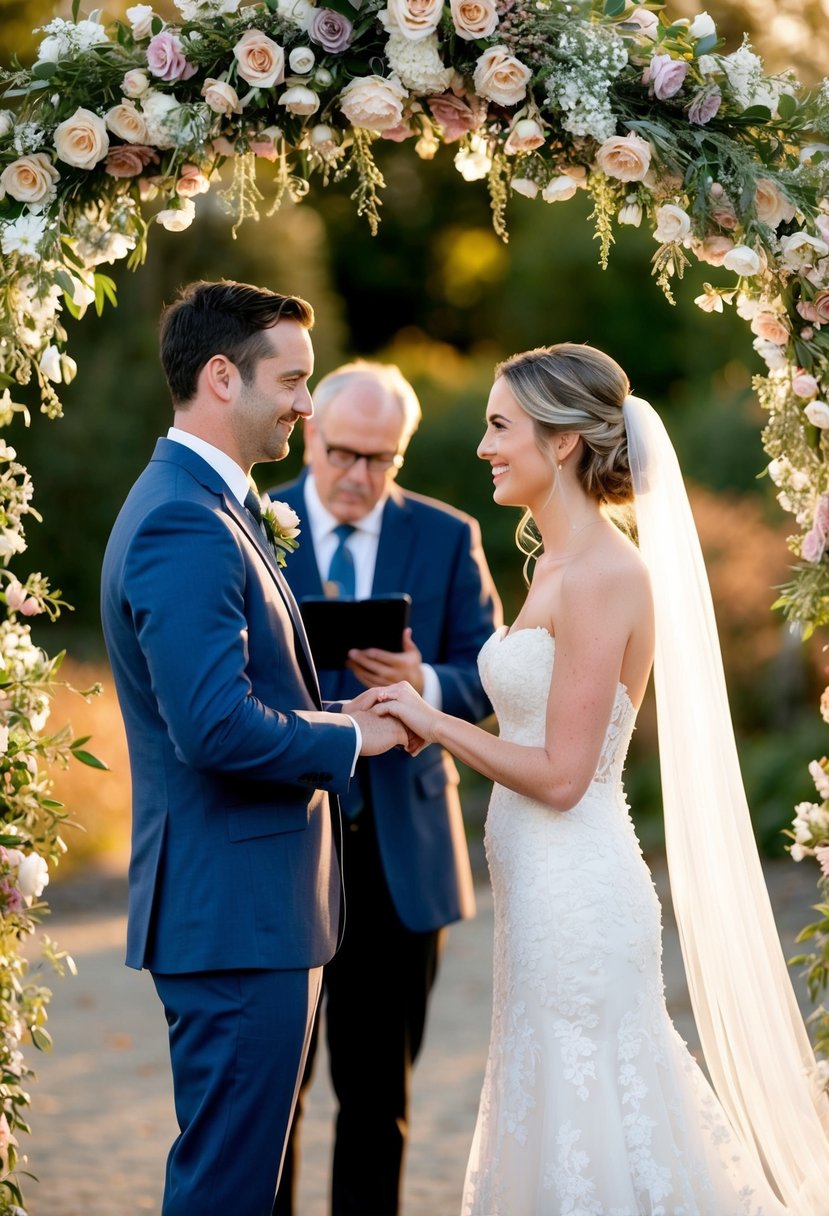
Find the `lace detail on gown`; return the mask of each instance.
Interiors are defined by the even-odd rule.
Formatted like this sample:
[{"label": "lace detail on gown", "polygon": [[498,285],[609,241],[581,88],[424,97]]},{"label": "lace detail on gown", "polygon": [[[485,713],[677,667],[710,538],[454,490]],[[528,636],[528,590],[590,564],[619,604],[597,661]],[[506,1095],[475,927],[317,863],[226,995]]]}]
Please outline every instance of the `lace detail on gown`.
[{"label": "lace detail on gown", "polygon": [[[463,1216],[781,1216],[783,1209],[741,1150],[710,1087],[670,1021],[665,1007],[661,963],[661,910],[627,808],[621,775],[636,716],[625,686],[619,685],[595,777],[578,806],[562,814],[495,784],[487,819],[485,842],[493,889],[495,914],[493,1011],[489,1055],[464,1190]],[[498,716],[501,737],[528,745],[541,746],[556,645],[544,628],[495,633],[478,658],[482,679]]]}]

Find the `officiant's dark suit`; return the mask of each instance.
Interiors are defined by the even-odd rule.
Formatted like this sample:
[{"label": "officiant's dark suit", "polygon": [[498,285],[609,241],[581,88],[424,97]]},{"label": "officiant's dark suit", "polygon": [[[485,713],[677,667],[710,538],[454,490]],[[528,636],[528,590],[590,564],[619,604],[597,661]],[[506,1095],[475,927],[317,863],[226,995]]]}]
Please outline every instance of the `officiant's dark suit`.
[{"label": "officiant's dark suit", "polygon": [[[333,1216],[393,1216],[398,1212],[407,1129],[410,1070],[422,1042],[430,990],[436,973],[441,928],[474,912],[471,874],[457,790],[458,775],[450,756],[434,745],[413,758],[398,750],[358,765],[359,796],[343,800],[346,922],[341,950],[324,970],[325,1022],[332,1079],[338,1102],[332,1185]],[[325,698],[351,697],[365,687],[407,678],[446,711],[475,722],[492,712],[478,678],[476,656],[501,616],[474,519],[439,503],[399,489],[393,480],[421,412],[415,394],[395,367],[362,363],[343,367],[321,381],[314,393],[315,419],[304,425],[309,472],[270,493],[291,505],[301,517],[301,543],[285,571],[297,598],[340,590],[339,578],[356,597],[406,592],[412,597],[411,634],[403,654],[359,652],[352,672],[319,672]],[[296,1164],[300,1101],[275,1208],[277,1216],[293,1213],[292,1166]]]},{"label": "officiant's dark suit", "polygon": [[374,718],[324,712],[297,606],[255,517],[258,497],[249,498],[251,463],[284,457],[293,424],[312,409],[306,383],[313,369],[310,305],[241,284],[196,284],[164,314],[161,354],[175,405],[175,425],[158,445],[120,512],[107,547],[102,580],[102,621],[129,744],[133,797],[127,964],[151,970],[167,1018],[179,1135],[168,1157],[163,1216],[232,1212],[235,1216],[269,1216],[319,993],[322,966],[334,954],[342,921],[338,810],[326,791],[347,791],[361,728],[364,748],[372,745]]}]

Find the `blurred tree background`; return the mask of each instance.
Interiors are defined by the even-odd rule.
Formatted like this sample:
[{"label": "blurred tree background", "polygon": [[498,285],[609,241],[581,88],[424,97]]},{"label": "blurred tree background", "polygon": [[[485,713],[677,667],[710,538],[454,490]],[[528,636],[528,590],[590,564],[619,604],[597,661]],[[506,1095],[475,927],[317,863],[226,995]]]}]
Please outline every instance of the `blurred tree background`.
[{"label": "blurred tree background", "polygon": [[[768,851],[780,852],[793,804],[813,792],[805,764],[826,747],[813,704],[825,680],[820,645],[801,647],[768,608],[787,572],[786,523],[772,496],[760,439],[763,417],[751,390],[751,375],[764,369],[751,348],[748,327],[731,312],[711,317],[692,304],[706,279],[726,282],[712,267],[694,268],[676,288],[677,306],[667,304],[650,276],[651,236],[623,228],[606,272],[601,271],[585,196],[552,207],[515,196],[509,210],[510,244],[493,235],[484,183],[465,184],[454,168],[450,149],[431,162],[418,162],[411,147],[379,143],[378,159],[387,181],[380,234],[373,239],[349,199],[351,184],[313,189],[309,201],[243,227],[235,241],[215,190],[199,200],[196,223],[179,236],[154,228],[147,264],[133,276],[117,265],[119,308],[67,324],[79,377],[63,394],[67,414],[53,423],[35,413],[28,432],[17,421],[8,437],[32,472],[43,523],[30,527],[27,567],[46,571],[76,609],[56,626],[36,624],[34,637],[50,650],[67,645],[81,686],[97,675],[108,685],[103,699],[82,711],[66,704],[78,733],[95,732],[96,749],[114,768],[111,775],[67,774],[60,791],[87,830],[86,844],[70,839],[76,857],[122,848],[128,815],[128,774],[115,697],[106,670],[97,612],[99,568],[106,539],[121,502],[172,417],[156,354],[156,324],[161,306],[189,279],[228,277],[298,293],[313,301],[318,318],[314,336],[319,376],[355,354],[397,363],[418,389],[425,419],[410,448],[400,483],[458,505],[478,516],[507,619],[515,614],[523,592],[521,562],[512,543],[516,514],[494,509],[488,470],[474,458],[494,363],[514,351],[553,341],[593,342],[624,365],[637,393],[650,399],[666,421],[687,476],[712,582],[744,771],[759,840]],[[805,81],[814,81],[827,60],[829,0],[747,0],[708,5],[731,51],[746,30],[771,71],[794,65]],[[652,705],[645,703],[627,769],[631,802],[645,846],[659,842],[658,774]],[[38,0],[4,0],[0,59],[32,58],[37,41],[29,31],[71,8]],[[282,466],[256,470],[262,488],[294,475],[302,464],[300,440]],[[465,783],[473,822],[482,815],[487,789],[467,773]],[[107,5],[106,16],[122,15],[130,0]],[[268,165],[261,161],[261,188],[268,192]],[[680,0],[672,14],[698,11]],[[172,16],[170,3],[157,3],[157,10]]]}]

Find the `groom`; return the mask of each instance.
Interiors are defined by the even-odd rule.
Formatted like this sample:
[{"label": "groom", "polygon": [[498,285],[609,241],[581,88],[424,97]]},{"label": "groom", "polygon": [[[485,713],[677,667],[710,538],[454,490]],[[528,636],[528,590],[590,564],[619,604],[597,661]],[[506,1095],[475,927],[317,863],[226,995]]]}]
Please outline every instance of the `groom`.
[{"label": "groom", "polygon": [[234,1216],[269,1216],[320,989],[322,967],[335,952],[341,925],[340,839],[336,794],[347,792],[358,754],[373,755],[406,740],[393,722],[361,711],[359,697],[342,713],[324,712],[299,613],[261,525],[259,501],[248,480],[253,463],[283,459],[295,423],[313,412],[307,384],[313,370],[312,307],[300,299],[229,281],[189,285],[161,317],[161,357],[174,405],[174,424],[132,489],[114,527],[102,568],[103,629],[128,736],[133,790],[127,965],[150,970],[168,1022],[176,1111],[180,1132],[169,1154],[162,1216],[233,1212]]}]

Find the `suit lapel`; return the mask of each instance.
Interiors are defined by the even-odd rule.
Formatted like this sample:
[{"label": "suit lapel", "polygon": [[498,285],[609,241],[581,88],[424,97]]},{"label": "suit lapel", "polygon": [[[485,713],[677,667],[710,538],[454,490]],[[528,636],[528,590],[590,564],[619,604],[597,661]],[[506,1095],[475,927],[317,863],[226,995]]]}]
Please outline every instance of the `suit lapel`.
[{"label": "suit lapel", "polygon": [[[231,493],[225,492],[223,496],[226,510],[235,518],[255,544],[265,560],[269,571],[291,617],[295,632],[300,643],[300,656],[303,660],[305,679],[317,702],[321,704],[320,691],[307,637],[299,609],[293,594],[279,567],[273,552],[249,513],[235,498]],[[292,560],[299,554],[299,549],[288,557]]]},{"label": "suit lapel", "polygon": [[411,550],[415,540],[411,514],[402,496],[393,488],[384,508],[372,589],[373,596],[398,593],[401,587],[406,585],[406,572],[411,560]]}]

